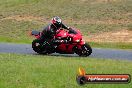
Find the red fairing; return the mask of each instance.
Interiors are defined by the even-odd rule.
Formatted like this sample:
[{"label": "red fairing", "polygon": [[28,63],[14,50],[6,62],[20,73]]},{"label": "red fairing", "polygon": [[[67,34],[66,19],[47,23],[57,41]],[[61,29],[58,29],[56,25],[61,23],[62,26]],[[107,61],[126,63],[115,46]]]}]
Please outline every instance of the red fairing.
[{"label": "red fairing", "polygon": [[38,40],[40,37],[40,35],[35,35],[35,36]]},{"label": "red fairing", "polygon": [[85,41],[83,40],[81,40],[80,45],[84,45],[85,43]]},{"label": "red fairing", "polygon": [[69,53],[73,53],[73,51],[72,50],[75,45],[69,44],[62,44],[58,46],[58,50],[62,52]]},{"label": "red fairing", "polygon": [[64,30],[60,29],[59,31],[58,29],[56,36],[55,34],[55,38],[61,37],[62,38],[67,37],[68,36],[68,32],[67,32]]},{"label": "red fairing", "polygon": [[74,47],[77,46],[79,48],[81,48],[82,45],[86,43],[85,42],[82,38],[82,36],[79,30],[75,30],[75,29],[73,30],[77,33],[76,34],[72,33],[70,33],[67,31],[60,29],[59,31],[58,29],[56,36],[55,34],[55,38],[59,38],[57,39],[61,38],[65,38],[69,37],[73,39],[72,40],[71,42],[73,43],[67,44],[63,44],[65,43],[60,44],[57,49],[62,52],[71,53],[72,53]]}]

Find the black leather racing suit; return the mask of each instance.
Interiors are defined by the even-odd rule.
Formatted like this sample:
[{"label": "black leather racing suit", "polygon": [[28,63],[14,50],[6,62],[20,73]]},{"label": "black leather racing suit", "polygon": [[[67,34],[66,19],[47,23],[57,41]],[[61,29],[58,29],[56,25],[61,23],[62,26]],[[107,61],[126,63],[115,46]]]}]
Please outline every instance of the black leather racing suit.
[{"label": "black leather racing suit", "polygon": [[61,25],[48,24],[45,28],[43,28],[40,39],[41,42],[48,41],[52,39],[53,39],[54,35],[55,35],[57,30],[61,28],[67,29],[68,31],[69,27],[68,27],[62,23]]}]

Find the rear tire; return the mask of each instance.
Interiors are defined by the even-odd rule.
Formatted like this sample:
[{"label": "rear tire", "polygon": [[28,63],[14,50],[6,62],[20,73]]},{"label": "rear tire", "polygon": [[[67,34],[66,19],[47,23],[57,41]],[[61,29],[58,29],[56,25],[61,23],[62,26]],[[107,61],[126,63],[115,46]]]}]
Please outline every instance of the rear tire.
[{"label": "rear tire", "polygon": [[38,53],[41,54],[46,54],[46,52],[44,52],[44,50],[40,41],[41,40],[36,39],[34,41],[33,39],[32,46],[33,50]]}]

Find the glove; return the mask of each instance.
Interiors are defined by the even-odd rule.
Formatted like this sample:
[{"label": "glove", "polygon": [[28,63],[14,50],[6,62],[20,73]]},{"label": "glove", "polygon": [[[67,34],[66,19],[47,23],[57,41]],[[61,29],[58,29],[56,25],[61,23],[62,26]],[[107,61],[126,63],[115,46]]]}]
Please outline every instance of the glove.
[{"label": "glove", "polygon": [[70,27],[68,27],[68,30],[72,30],[72,28]]}]

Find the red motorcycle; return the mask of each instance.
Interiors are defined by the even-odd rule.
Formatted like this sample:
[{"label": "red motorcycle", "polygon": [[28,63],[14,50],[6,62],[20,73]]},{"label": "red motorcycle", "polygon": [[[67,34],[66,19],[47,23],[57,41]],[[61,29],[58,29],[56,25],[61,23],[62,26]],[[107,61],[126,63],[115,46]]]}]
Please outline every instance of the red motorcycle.
[{"label": "red motorcycle", "polygon": [[[41,35],[41,32],[36,31],[32,31],[31,34],[37,38],[34,41],[33,39],[32,46],[33,50],[38,53],[41,54],[49,54],[53,53],[68,54],[73,54],[75,53],[79,55],[80,56],[88,56],[92,53],[92,49],[88,43],[84,43],[86,42],[82,39],[82,36],[79,30],[74,29],[67,31],[63,29],[59,29],[58,31],[57,29],[56,35],[55,33],[54,39],[47,41],[44,41],[42,44],[41,41],[39,39]],[[51,41],[53,41],[54,40],[58,40],[57,41],[52,42],[54,44],[51,44]],[[63,42],[66,41],[68,42]],[[59,43],[58,41],[59,39]]]}]

